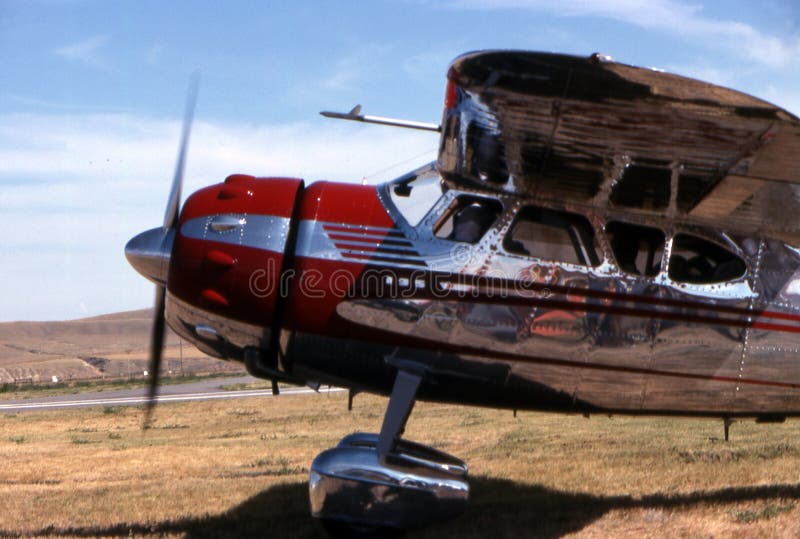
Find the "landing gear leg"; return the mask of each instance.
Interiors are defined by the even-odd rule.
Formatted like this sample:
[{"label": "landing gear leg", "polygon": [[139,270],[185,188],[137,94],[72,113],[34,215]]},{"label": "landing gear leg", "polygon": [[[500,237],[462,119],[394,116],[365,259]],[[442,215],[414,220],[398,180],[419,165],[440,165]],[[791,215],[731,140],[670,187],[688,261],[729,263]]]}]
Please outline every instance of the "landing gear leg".
[{"label": "landing gear leg", "polygon": [[381,531],[414,528],[449,519],[464,511],[469,495],[469,487],[466,481],[467,465],[457,458],[427,446],[404,440],[401,436],[414,405],[417,392],[423,379],[423,374],[413,369],[400,369],[397,374],[380,433],[355,433],[343,438],[337,446],[318,455],[312,464],[309,485],[312,516],[321,519],[328,529],[358,531],[364,536],[366,530]]},{"label": "landing gear leg", "polygon": [[396,447],[399,440],[404,431],[407,422],[414,405],[417,391],[422,380],[421,376],[403,371],[398,371],[383,422],[377,444],[377,450],[380,461],[384,465],[387,457]]}]

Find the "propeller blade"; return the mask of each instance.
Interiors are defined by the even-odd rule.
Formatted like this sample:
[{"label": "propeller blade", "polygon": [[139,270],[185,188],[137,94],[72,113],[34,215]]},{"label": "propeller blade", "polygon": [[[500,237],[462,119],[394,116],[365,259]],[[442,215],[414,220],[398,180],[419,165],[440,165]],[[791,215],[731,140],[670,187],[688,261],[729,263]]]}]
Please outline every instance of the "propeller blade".
[{"label": "propeller blade", "polygon": [[162,356],[165,331],[165,305],[166,287],[157,285],[155,302],[153,323],[151,332],[150,353],[150,357],[148,373],[150,377],[148,387],[148,398],[145,410],[144,428],[148,428],[150,423],[152,413],[156,403],[156,395],[159,383],[159,379]]},{"label": "propeller blade", "polygon": [[[162,264],[160,268],[164,276],[163,260],[165,253],[171,252],[171,239],[169,231],[174,230],[177,224],[186,158],[199,83],[199,72],[194,72],[190,79],[183,122],[182,133],[174,176],[165,212],[163,227],[167,233],[162,239],[160,248],[156,250]],[[162,284],[157,280],[157,284],[150,347],[148,395],[145,410],[144,429],[148,428],[156,402],[156,398],[159,382],[165,333],[165,317],[166,283]],[[136,250],[137,244],[130,249],[133,255]],[[153,239],[147,235],[148,240]]]},{"label": "propeller blade", "polygon": [[163,226],[167,230],[173,228],[177,222],[182,188],[186,156],[190,135],[199,83],[199,72],[196,72],[191,76],[188,91],[183,123],[182,133],[177,162],[170,193],[165,213]]}]

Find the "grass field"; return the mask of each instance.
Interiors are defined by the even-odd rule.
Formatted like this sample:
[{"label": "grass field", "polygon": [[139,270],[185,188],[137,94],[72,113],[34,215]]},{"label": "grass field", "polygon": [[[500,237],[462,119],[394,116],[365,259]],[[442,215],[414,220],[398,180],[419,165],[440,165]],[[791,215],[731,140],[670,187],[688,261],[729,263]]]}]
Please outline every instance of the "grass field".
[{"label": "grass field", "polygon": [[[157,409],[154,427],[142,433],[140,408],[103,408],[0,415],[0,537],[56,536],[323,537],[323,532],[308,516],[307,485],[308,467],[314,456],[353,430],[378,431],[386,399],[361,395],[356,398],[353,412],[347,413],[345,393],[163,405]],[[795,422],[779,425],[733,424],[730,442],[723,442],[720,421],[564,416],[521,412],[515,419],[510,412],[419,403],[410,419],[407,437],[453,453],[469,462],[472,497],[468,512],[450,523],[411,533],[409,537],[464,537],[468,538],[665,536],[764,537],[800,535],[800,443]]]}]

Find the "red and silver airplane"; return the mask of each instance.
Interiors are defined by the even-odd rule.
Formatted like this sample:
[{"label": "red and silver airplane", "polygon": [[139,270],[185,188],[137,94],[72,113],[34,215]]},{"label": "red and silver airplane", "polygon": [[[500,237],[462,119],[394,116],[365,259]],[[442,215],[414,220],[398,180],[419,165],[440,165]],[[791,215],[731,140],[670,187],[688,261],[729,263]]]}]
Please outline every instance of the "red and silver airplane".
[{"label": "red and silver airplane", "polygon": [[774,105],[745,94],[681,76],[620,64],[598,55],[583,57],[517,51],[489,51],[464,54],[450,65],[441,126],[361,115],[360,107],[330,116],[441,132],[438,161],[379,186],[235,175],[191,195],[178,209],[193,98],[189,103],[177,168],[163,226],[135,236],[125,248],[130,263],[157,286],[151,372],[159,373],[164,323],[209,355],[242,362],[254,376],[300,384],[331,384],[390,396],[380,434],[354,433],[314,459],[309,476],[312,514],[332,524],[368,528],[419,526],[460,513],[468,499],[467,466],[457,458],[400,437],[416,399],[474,405],[559,412],[700,416],[777,421],[800,414],[800,119]]}]

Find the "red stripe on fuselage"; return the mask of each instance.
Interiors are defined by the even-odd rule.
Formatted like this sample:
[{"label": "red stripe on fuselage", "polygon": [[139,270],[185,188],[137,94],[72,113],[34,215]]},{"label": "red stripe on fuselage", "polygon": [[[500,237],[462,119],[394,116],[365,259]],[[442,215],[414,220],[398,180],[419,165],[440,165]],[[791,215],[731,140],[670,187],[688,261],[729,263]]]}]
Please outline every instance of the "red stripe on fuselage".
[{"label": "red stripe on fuselage", "polygon": [[392,228],[395,224],[379,200],[375,186],[336,183],[322,181],[313,183],[306,189],[300,215],[300,219],[345,225],[349,224],[361,227],[371,227]]},{"label": "red stripe on fuselage", "polygon": [[[292,281],[287,320],[288,327],[320,334],[346,335],[349,323],[336,316],[336,307],[361,274],[371,255],[363,254],[364,261],[357,260],[363,255],[351,254],[356,258],[351,262],[324,260],[308,257],[296,257],[294,267],[295,275]],[[384,239],[396,238],[395,224],[385,207],[381,203],[375,186],[371,186],[325,182],[317,182],[306,188],[300,210],[300,219],[325,223],[325,229],[334,233],[329,235],[349,242],[364,241],[380,244]]]}]

